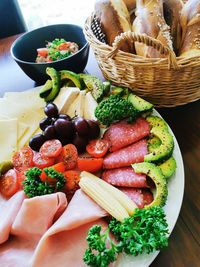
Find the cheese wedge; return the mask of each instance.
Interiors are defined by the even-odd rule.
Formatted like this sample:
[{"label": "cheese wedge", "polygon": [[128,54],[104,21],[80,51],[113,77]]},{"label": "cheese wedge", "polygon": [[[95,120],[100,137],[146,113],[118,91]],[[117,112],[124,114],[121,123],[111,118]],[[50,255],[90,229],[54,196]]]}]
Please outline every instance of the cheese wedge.
[{"label": "cheese wedge", "polygon": [[78,116],[83,117],[84,113],[84,105],[86,90],[82,90],[84,91],[80,91],[78,95],[74,101],[73,101],[69,107],[70,108],[66,110],[66,114],[67,114],[71,117]]},{"label": "cheese wedge", "polygon": [[4,161],[8,161],[12,159],[11,158],[14,152],[17,151],[17,119],[1,119],[0,122],[0,162]]},{"label": "cheese wedge", "polygon": [[75,87],[64,87],[60,90],[59,94],[54,101],[58,108],[60,113],[66,114],[68,113],[66,113],[69,108],[69,107],[73,102],[78,95],[80,91],[80,89]]},{"label": "cheese wedge", "polygon": [[86,119],[93,120],[97,120],[94,114],[95,112],[95,110],[98,105],[96,101],[93,97],[91,93],[92,92],[88,92],[88,94],[87,92],[85,96],[84,109],[84,118]]}]

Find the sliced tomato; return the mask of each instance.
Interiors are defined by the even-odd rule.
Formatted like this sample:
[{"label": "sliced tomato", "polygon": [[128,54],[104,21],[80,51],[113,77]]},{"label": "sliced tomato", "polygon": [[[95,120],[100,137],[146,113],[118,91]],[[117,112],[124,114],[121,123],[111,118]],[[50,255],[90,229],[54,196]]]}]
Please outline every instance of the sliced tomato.
[{"label": "sliced tomato", "polygon": [[56,139],[52,139],[47,141],[41,146],[40,151],[41,154],[46,157],[51,157],[49,158],[53,157],[54,158],[59,156],[62,151],[62,145],[60,141]]},{"label": "sliced tomato", "polygon": [[65,188],[67,190],[73,190],[73,191],[79,188],[79,184],[78,186],[80,179],[80,172],[75,170],[69,170],[65,172],[64,175],[66,179],[66,183]]},{"label": "sliced tomato", "polygon": [[25,174],[26,172],[29,168],[26,167],[24,168],[19,171],[17,171],[17,177],[18,181],[19,189],[23,189],[23,184],[22,183],[25,179],[26,178]]},{"label": "sliced tomato", "polygon": [[47,57],[48,53],[48,49],[46,48],[38,48],[37,50],[38,56],[45,57]]},{"label": "sliced tomato", "polygon": [[110,144],[108,140],[100,139],[94,139],[96,140],[91,140],[86,147],[86,151],[92,156],[97,158],[101,158],[102,157],[107,153],[110,146]]},{"label": "sliced tomato", "polygon": [[19,190],[18,177],[17,171],[13,169],[11,169],[5,173],[0,179],[0,191],[3,196],[7,198],[11,197],[12,196]]},{"label": "sliced tomato", "polygon": [[83,158],[79,157],[77,161],[78,169],[82,171],[87,171],[93,173],[98,171],[102,169],[103,162],[103,158]]},{"label": "sliced tomato", "polygon": [[[64,173],[66,169],[65,163],[63,162],[59,162],[59,163],[52,165],[51,168],[52,168],[58,172]],[[49,180],[45,172],[43,170],[40,176],[40,178],[42,181],[46,181],[47,180],[48,182],[52,182],[52,180],[50,177]]]},{"label": "sliced tomato", "polygon": [[71,43],[69,42],[64,42],[66,43],[61,43],[58,47],[58,48],[61,52],[61,50],[66,50],[70,47]]},{"label": "sliced tomato", "polygon": [[43,156],[40,152],[36,152],[38,153],[35,153],[33,158],[34,166],[39,168],[42,169],[46,167],[50,167],[51,166],[55,163],[55,159],[54,158],[50,158]]},{"label": "sliced tomato", "polygon": [[31,148],[26,146],[22,148],[19,151],[15,152],[12,158],[12,162],[15,169],[19,171],[22,169],[26,168],[33,167],[34,163],[33,162],[33,156],[34,154]]},{"label": "sliced tomato", "polygon": [[73,144],[69,144],[65,145],[62,149],[62,151],[60,155],[57,160],[59,162],[64,162],[66,167],[66,170],[74,169],[76,167],[78,156],[78,152],[76,148]]}]

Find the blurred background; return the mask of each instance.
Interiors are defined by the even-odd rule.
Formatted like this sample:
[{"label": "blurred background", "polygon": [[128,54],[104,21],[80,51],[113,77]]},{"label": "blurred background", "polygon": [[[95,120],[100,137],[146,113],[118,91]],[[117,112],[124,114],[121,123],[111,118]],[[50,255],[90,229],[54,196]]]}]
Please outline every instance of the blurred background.
[{"label": "blurred background", "polygon": [[19,5],[22,13],[28,30],[31,30],[43,26],[52,24],[65,23],[69,23],[81,25],[83,26],[86,19],[94,9],[94,4],[95,0],[58,0],[54,1],[50,0],[36,0],[32,1],[28,0],[18,0]]}]

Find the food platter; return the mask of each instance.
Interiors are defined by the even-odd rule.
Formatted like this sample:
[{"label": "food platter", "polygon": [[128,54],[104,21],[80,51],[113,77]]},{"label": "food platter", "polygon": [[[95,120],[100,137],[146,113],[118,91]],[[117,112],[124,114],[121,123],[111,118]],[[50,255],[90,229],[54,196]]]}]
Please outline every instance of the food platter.
[{"label": "food platter", "polygon": [[[171,234],[177,220],[180,210],[182,202],[184,190],[184,171],[182,158],[178,143],[172,131],[170,130],[171,134],[173,135],[174,141],[174,151],[173,155],[177,163],[177,168],[175,173],[170,179],[168,185],[168,195],[167,202],[164,208],[165,212],[166,212],[167,220],[169,227],[169,233]],[[119,257],[117,263],[116,261],[116,266],[131,266],[133,265],[139,267],[144,267],[149,266],[158,254],[160,252],[156,252],[148,255],[147,254],[135,257],[121,256]],[[154,109],[153,114],[153,115],[161,117],[159,113],[155,110]],[[30,90],[33,91],[38,92],[40,88],[41,87],[37,87]]]},{"label": "food platter", "polygon": [[[174,157],[176,160],[177,164],[177,168],[175,173],[170,179],[168,185],[168,196],[166,204],[164,208],[166,215],[169,227],[169,231],[171,235],[174,228],[178,218],[182,204],[184,192],[184,186],[185,182],[184,173],[184,168],[183,161],[180,149],[177,140],[171,129],[171,132],[173,136],[175,145],[174,148]],[[158,252],[157,252],[146,255],[148,254],[136,256],[138,257],[124,256],[124,255],[120,257],[119,258],[116,264],[117,267],[126,267],[130,266],[141,267],[148,267],[153,261],[157,256],[160,253]],[[153,113],[153,114],[161,117],[161,116],[155,109]],[[169,241],[170,243],[170,238]]]}]

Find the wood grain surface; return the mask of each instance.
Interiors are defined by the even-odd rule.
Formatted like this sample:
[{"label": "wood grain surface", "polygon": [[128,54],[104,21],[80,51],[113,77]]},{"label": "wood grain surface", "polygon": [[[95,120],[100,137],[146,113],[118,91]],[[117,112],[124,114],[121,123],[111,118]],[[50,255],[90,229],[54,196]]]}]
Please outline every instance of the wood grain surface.
[{"label": "wood grain surface", "polygon": [[[165,250],[161,252],[151,265],[151,267],[200,267],[200,99],[199,101],[179,107],[167,109],[158,109],[158,111],[169,124],[177,139],[182,153],[185,171],[185,190],[182,208],[176,225],[170,237],[169,243],[169,247]],[[35,82],[28,78],[10,56],[10,46],[17,36],[13,36],[5,39],[0,40],[0,96],[2,96],[5,91],[22,91],[36,86]],[[88,63],[86,67],[87,72],[101,77],[100,71],[91,51]]]}]

